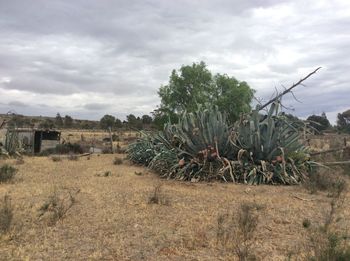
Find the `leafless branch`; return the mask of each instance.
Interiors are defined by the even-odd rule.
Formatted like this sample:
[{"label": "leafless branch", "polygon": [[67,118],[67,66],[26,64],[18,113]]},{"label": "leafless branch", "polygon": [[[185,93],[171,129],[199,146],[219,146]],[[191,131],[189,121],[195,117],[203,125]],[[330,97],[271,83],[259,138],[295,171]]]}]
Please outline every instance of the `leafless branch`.
[{"label": "leafless branch", "polygon": [[260,107],[259,106],[259,110],[261,110],[265,108],[269,105],[275,101],[279,99],[283,96],[289,92],[294,88],[299,85],[303,85],[302,83],[307,79],[318,71],[322,67],[318,67],[318,68],[314,70],[314,71],[310,73],[305,77],[301,79],[296,83],[294,84],[284,91],[276,96],[276,97],[272,99]]}]

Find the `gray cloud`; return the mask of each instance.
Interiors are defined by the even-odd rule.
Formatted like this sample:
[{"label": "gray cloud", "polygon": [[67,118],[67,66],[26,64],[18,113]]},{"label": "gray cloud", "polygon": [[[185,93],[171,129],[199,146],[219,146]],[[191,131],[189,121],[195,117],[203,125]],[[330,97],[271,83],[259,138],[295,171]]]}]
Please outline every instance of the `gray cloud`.
[{"label": "gray cloud", "polygon": [[166,83],[172,69],[194,62],[205,61],[213,72],[226,73],[247,82],[257,91],[256,95],[266,100],[271,96],[275,87],[288,86],[318,66],[323,66],[322,70],[306,83],[307,87],[298,88],[294,93],[304,104],[294,101],[292,97],[285,97],[284,102],[294,106],[296,115],[303,116],[324,111],[333,113],[350,105],[349,76],[350,62],[350,37],[348,31],[350,24],[350,5],[348,1],[294,1],[260,0],[248,1],[210,0],[198,1],[162,1],[158,0],[136,1],[55,0],[0,1],[0,108],[3,112],[10,107],[20,108],[19,103],[28,104],[25,113],[38,113],[44,104],[47,113],[55,113],[59,110],[77,117],[99,118],[103,112],[124,116],[128,112],[138,114],[149,113],[159,102],[156,92],[160,85]]},{"label": "gray cloud", "polygon": [[28,107],[28,105],[22,102],[18,101],[12,101],[7,104],[7,105],[11,107]]},{"label": "gray cloud", "polygon": [[89,104],[85,104],[83,107],[88,110],[107,110],[110,106],[111,105],[105,104],[95,103],[91,103]]}]

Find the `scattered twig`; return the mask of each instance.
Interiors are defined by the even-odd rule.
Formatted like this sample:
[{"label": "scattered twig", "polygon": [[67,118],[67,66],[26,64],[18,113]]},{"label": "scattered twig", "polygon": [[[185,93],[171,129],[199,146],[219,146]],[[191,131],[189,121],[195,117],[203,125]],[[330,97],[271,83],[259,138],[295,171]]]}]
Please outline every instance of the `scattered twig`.
[{"label": "scattered twig", "polygon": [[326,162],[322,164],[329,166],[338,165],[346,165],[350,164],[350,161],[340,161],[338,162]]},{"label": "scattered twig", "polygon": [[86,153],[82,154],[76,156],[81,157],[92,155],[91,154],[93,153]]},{"label": "scattered twig", "polygon": [[303,201],[313,201],[317,199],[308,199],[302,198],[296,195],[293,196],[293,197]]},{"label": "scattered twig", "polygon": [[342,148],[332,149],[319,152],[310,153],[310,156],[320,155],[323,154],[335,152],[340,151],[345,149],[344,147]]}]

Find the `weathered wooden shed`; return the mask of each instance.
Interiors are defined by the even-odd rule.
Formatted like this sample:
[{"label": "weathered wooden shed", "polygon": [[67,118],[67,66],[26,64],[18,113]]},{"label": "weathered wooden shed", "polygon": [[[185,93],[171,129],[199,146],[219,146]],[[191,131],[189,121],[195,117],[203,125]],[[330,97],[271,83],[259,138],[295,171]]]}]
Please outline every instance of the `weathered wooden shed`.
[{"label": "weathered wooden shed", "polygon": [[61,132],[55,130],[33,129],[20,128],[17,128],[11,131],[17,132],[18,138],[26,152],[36,154],[34,153],[39,153],[47,149],[54,148],[56,147],[56,145],[60,144]]}]

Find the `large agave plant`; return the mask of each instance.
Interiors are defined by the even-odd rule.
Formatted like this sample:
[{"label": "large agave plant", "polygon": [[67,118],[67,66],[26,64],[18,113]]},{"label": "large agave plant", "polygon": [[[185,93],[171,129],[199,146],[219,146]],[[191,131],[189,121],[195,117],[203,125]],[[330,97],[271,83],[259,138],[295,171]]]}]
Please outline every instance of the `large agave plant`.
[{"label": "large agave plant", "polygon": [[299,142],[299,132],[285,117],[278,114],[278,101],[271,105],[269,112],[265,115],[261,114],[256,110],[245,116],[231,129],[227,124],[225,117],[217,108],[205,108],[193,113],[184,113],[177,124],[167,124],[162,132],[155,134],[144,134],[140,140],[129,146],[128,153],[130,159],[136,163],[145,165],[155,170],[163,177],[185,180],[202,180],[221,179],[228,181],[256,184],[269,183],[296,184],[303,180],[308,170],[308,156],[305,148]]},{"label": "large agave plant", "polygon": [[8,130],[5,137],[4,147],[3,150],[4,150],[3,154],[12,155],[10,156],[16,155],[20,155],[20,152],[22,152],[22,145],[19,139],[18,134],[15,130]]},{"label": "large agave plant", "polygon": [[135,142],[129,145],[127,150],[126,153],[128,154],[128,158],[133,162],[137,164],[148,166],[148,165],[155,156],[156,154],[155,147],[153,141],[153,139],[151,135],[144,132],[141,133],[141,138],[139,139]]},{"label": "large agave plant", "polygon": [[229,140],[230,130],[225,117],[215,106],[211,108],[200,108],[196,113],[183,113],[180,118],[177,124],[165,124],[164,131],[154,135],[144,135],[142,139],[130,145],[128,150],[129,158],[136,163],[142,164],[146,165],[160,173],[163,177],[185,180],[207,180],[220,177],[225,178],[224,173],[219,171],[224,165],[224,160],[229,157],[233,158],[237,151],[232,145]]},{"label": "large agave plant", "polygon": [[177,167],[178,160],[177,155],[178,149],[172,145],[170,137],[166,137],[166,133],[160,131],[159,133],[152,135],[153,145],[155,155],[149,164],[148,167],[154,170],[159,173],[163,177],[167,176],[169,177],[171,173],[175,172]]},{"label": "large agave plant", "polygon": [[207,180],[220,177],[222,174],[219,170],[224,166],[224,158],[231,157],[235,154],[235,149],[229,141],[230,131],[225,115],[220,112],[217,107],[208,107],[206,108],[200,108],[196,113],[184,113],[180,118],[178,124],[166,124],[164,131],[166,137],[171,140],[171,144],[177,148],[178,157],[179,161],[177,165],[178,167],[176,172],[172,171],[171,176],[178,179],[187,180]]},{"label": "large agave plant", "polygon": [[167,173],[170,168],[177,164],[177,149],[172,147],[168,139],[164,135],[164,133],[153,134],[151,133],[141,132],[141,138],[135,142],[129,145],[127,150],[128,158],[133,162],[141,165],[148,166],[153,169],[154,169],[160,173]]},{"label": "large agave plant", "polygon": [[296,184],[305,178],[307,167],[308,154],[305,148],[299,141],[299,132],[285,117],[278,115],[279,102],[275,101],[271,106],[269,112],[265,115],[260,114],[258,110],[254,110],[237,124],[234,129],[236,134],[235,139],[230,140],[236,147],[240,149],[237,155],[237,160],[233,167],[235,171],[237,178],[243,182],[247,182],[252,184],[269,183],[273,183]]}]

